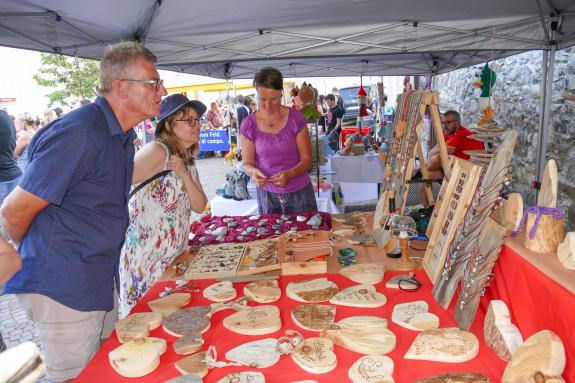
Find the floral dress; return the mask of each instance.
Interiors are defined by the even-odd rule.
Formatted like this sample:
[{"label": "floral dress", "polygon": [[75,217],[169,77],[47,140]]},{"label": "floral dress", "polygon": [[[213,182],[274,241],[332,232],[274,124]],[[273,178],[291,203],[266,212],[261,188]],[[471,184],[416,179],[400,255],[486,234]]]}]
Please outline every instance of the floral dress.
[{"label": "floral dress", "polygon": [[[120,276],[119,299],[119,318],[125,317],[148,289],[158,280],[163,272],[181,252],[185,250],[189,241],[191,208],[183,181],[175,172],[171,171],[167,174],[154,180],[133,195],[129,202],[130,220],[120,258],[119,272]],[[198,174],[195,166],[191,165],[188,169],[194,181],[198,183]],[[162,142],[155,142],[163,146],[167,154],[164,169],[166,169],[169,158],[169,150]]]}]

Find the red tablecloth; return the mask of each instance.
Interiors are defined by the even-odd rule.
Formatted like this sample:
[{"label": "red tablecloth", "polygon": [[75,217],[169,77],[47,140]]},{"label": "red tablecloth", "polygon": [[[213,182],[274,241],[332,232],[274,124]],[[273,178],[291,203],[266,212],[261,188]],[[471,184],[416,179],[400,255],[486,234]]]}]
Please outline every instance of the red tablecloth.
[{"label": "red tablecloth", "polygon": [[[490,299],[500,299],[506,303],[510,311],[512,322],[519,328],[524,340],[535,333],[546,329],[554,331],[563,341],[567,358],[567,362],[563,377],[567,382],[575,382],[575,296],[563,287],[548,277],[507,246],[504,246],[494,270],[495,277],[481,302],[481,310],[485,312]],[[553,255],[540,255],[544,256],[555,256]]]},{"label": "red tablecloth", "polygon": [[[397,336],[396,349],[387,355],[395,361],[394,379],[398,383],[408,383],[417,379],[447,372],[468,371],[481,372],[489,377],[492,382],[499,382],[506,364],[483,342],[483,318],[481,312],[471,328],[480,341],[480,353],[474,360],[466,363],[452,364],[411,360],[402,358],[418,333],[408,330],[391,322],[391,315],[394,305],[423,299],[429,303],[430,311],[439,316],[441,327],[455,327],[452,314],[452,309],[448,312],[440,307],[431,296],[431,283],[423,271],[419,271],[416,277],[423,282],[423,286],[419,291],[411,293],[385,288],[384,282],[377,285],[377,290],[387,295],[387,304],[381,308],[371,309],[362,309],[337,306],[336,320],[358,315],[373,315],[388,318],[390,330]],[[162,337],[168,341],[168,350],[161,358],[161,364],[155,371],[144,377],[136,379],[123,378],[112,369],[108,361],[108,353],[120,345],[114,333],[74,382],[161,382],[179,375],[173,363],[184,357],[174,353],[172,345],[176,338],[165,333],[161,327],[151,332],[151,336]],[[254,340],[282,336],[287,329],[294,329],[300,331],[304,337],[318,337],[318,333],[304,330],[295,325],[291,319],[290,310],[300,304],[284,296],[274,304],[280,308],[283,325],[282,330],[275,333],[261,336],[242,336],[225,329],[222,324],[222,319],[231,314],[230,310],[214,314],[211,319],[211,327],[204,335],[205,343],[203,349],[216,344],[219,360],[224,360],[224,354],[233,347]],[[290,382],[300,380],[311,379],[320,382],[349,382],[347,375],[349,367],[363,355],[335,346],[338,362],[338,369],[326,374],[312,375],[299,368],[289,356],[282,356],[280,362],[271,367],[260,370],[265,376],[268,383]],[[147,293],[132,312],[149,311],[145,303],[151,299],[155,299],[166,285],[173,285],[173,282],[159,282]],[[251,370],[249,367],[228,367],[221,369],[212,369],[204,379],[204,382],[216,382],[230,372]],[[328,278],[338,284],[340,290],[355,284],[339,275],[328,274]],[[284,293],[288,281],[311,279],[311,276],[281,277],[280,284]],[[193,294],[191,305],[205,305],[210,303],[200,294]],[[235,285],[238,292],[238,297],[242,296],[244,283]],[[386,272],[385,281],[398,274],[398,272]],[[208,286],[213,281],[199,281],[200,288]]]}]

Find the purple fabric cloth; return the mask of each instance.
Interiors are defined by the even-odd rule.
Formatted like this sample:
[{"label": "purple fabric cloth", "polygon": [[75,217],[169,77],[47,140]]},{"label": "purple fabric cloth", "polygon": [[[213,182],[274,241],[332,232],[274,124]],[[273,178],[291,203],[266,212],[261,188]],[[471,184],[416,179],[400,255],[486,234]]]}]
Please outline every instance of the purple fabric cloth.
[{"label": "purple fabric cloth", "polygon": [[[242,135],[246,138],[254,142],[256,153],[256,165],[268,178],[283,170],[288,170],[296,166],[300,160],[299,152],[297,148],[296,137],[302,129],[307,128],[307,124],[304,117],[299,111],[290,108],[287,123],[277,134],[263,132],[258,129],[256,121],[255,114],[250,114],[243,122],[240,130]],[[295,177],[283,188],[278,187],[270,183],[266,183],[265,189],[275,193],[283,193],[294,192],[300,190],[311,182],[309,175],[307,173]]]}]

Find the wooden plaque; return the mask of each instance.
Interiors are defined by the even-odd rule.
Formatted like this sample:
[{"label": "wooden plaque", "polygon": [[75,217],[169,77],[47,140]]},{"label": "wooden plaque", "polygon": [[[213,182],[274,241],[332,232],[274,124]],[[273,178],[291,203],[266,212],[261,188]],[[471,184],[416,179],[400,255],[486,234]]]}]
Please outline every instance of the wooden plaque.
[{"label": "wooden plaque", "polygon": [[228,374],[224,378],[220,379],[217,383],[265,383],[265,378],[264,374],[260,372],[248,371],[243,371],[241,372],[236,372]]},{"label": "wooden plaque", "polygon": [[304,304],[296,307],[291,310],[291,315],[294,323],[305,330],[314,331],[320,331],[328,327],[333,324],[335,319],[336,310],[335,306],[315,304]]},{"label": "wooden plaque", "polygon": [[223,321],[223,326],[228,329],[239,334],[246,335],[261,335],[275,332],[281,329],[282,324],[279,309],[275,306],[267,305],[265,306],[260,306],[250,307],[244,310],[235,313],[227,317]]},{"label": "wooden plaque", "polygon": [[313,374],[320,374],[329,372],[333,370],[337,367],[337,359],[336,355],[333,351],[334,345],[331,340],[323,338],[316,337],[314,338],[309,338],[297,345],[291,355],[296,364],[306,371]]},{"label": "wooden plaque", "polygon": [[213,284],[205,288],[203,292],[203,295],[205,298],[214,302],[225,302],[233,299],[237,296],[237,292],[233,286],[232,282],[228,281],[222,281]]},{"label": "wooden plaque", "polygon": [[207,279],[211,279],[235,276],[243,255],[245,246],[244,244],[230,243],[232,244],[226,244],[207,246],[203,246],[194,257],[185,273],[184,277],[188,280]]},{"label": "wooden plaque", "polygon": [[501,225],[505,227],[509,232],[515,231],[519,226],[521,219],[523,215],[523,201],[521,195],[518,193],[511,193],[506,201],[504,201],[499,210],[499,216]]},{"label": "wooden plaque", "polygon": [[244,295],[248,297],[256,302],[261,303],[270,303],[279,300],[281,296],[281,289],[278,284],[278,280],[259,280],[247,284],[244,288]]},{"label": "wooden plaque", "polygon": [[413,383],[447,383],[445,382],[454,383],[493,383],[484,375],[479,373],[467,372],[461,373],[447,373],[418,380]]},{"label": "wooden plaque", "polygon": [[179,360],[174,363],[175,366],[178,371],[183,374],[194,374],[202,378],[206,376],[208,372],[208,366],[204,361],[206,358],[206,352],[202,351]]},{"label": "wooden plaque", "polygon": [[290,282],[286,287],[286,295],[290,298],[302,303],[318,303],[327,301],[337,294],[339,290],[336,284],[326,278],[317,278],[317,279],[295,282]]},{"label": "wooden plaque", "polygon": [[197,351],[201,348],[204,343],[204,340],[200,332],[193,334],[187,335],[178,339],[173,343],[173,347],[176,354],[183,355],[188,355],[193,353]]},{"label": "wooden plaque", "polygon": [[409,302],[395,305],[392,314],[392,322],[393,322],[405,328],[416,331],[422,331],[439,327],[439,319],[436,315],[429,312],[427,302],[423,301],[416,301],[414,302]]},{"label": "wooden plaque", "polygon": [[484,323],[484,339],[486,344],[502,359],[506,361],[510,361],[513,354],[523,341],[522,336],[517,327],[511,323],[510,313],[505,303],[499,299],[490,301]]},{"label": "wooden plaque", "polygon": [[404,359],[411,359],[433,361],[448,363],[464,363],[476,357],[479,351],[479,341],[473,333],[460,330],[456,328],[442,328],[440,329],[427,330],[419,333],[405,355]]}]

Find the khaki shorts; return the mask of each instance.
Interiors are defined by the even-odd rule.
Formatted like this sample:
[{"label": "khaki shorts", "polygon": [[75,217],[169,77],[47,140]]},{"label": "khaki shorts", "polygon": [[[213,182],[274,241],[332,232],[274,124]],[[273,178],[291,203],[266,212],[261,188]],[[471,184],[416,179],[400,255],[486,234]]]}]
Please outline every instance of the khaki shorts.
[{"label": "khaki shorts", "polygon": [[[43,295],[37,294],[17,294],[17,298],[30,320],[35,323],[41,341],[46,362],[46,374],[49,379],[58,382],[73,379],[78,375],[100,348],[100,340],[102,336],[108,337],[116,320],[113,316],[117,316],[117,309],[110,312],[100,311],[83,312],[72,309],[57,302]],[[111,328],[104,329],[104,323]]]}]

